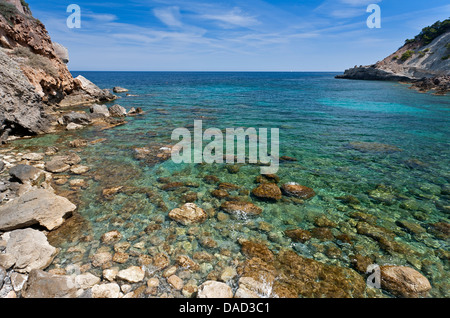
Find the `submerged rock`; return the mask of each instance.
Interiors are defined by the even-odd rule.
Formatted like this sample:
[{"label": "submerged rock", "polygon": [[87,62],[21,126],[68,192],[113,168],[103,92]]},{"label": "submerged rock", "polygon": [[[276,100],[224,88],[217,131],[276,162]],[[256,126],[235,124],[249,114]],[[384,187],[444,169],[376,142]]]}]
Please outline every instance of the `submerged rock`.
[{"label": "submerged rock", "polygon": [[188,203],[179,208],[175,209],[169,212],[169,217],[179,223],[186,225],[190,225],[198,223],[203,223],[208,217],[205,211],[193,203]]},{"label": "submerged rock", "polygon": [[415,297],[425,296],[428,291],[431,290],[431,286],[427,278],[414,269],[409,267],[401,266],[380,266],[381,274],[381,284],[382,288],[397,296],[404,297],[410,297],[417,298]]},{"label": "submerged rock", "polygon": [[215,281],[205,281],[198,289],[197,299],[198,298],[211,298],[222,299],[233,298],[233,292],[231,288],[231,287],[224,283]]},{"label": "submerged rock", "polygon": [[300,185],[296,183],[289,183],[282,185],[281,189],[282,189],[283,193],[288,196],[291,196],[305,200],[309,199],[315,196],[316,195],[313,189]]},{"label": "submerged rock", "polygon": [[372,142],[350,142],[348,145],[349,148],[362,152],[367,153],[365,152],[384,153],[390,153],[401,152],[402,150],[395,146],[380,143]]},{"label": "submerged rock", "polygon": [[250,202],[229,201],[222,203],[221,208],[222,210],[228,213],[237,215],[242,216],[255,216],[260,215],[263,211],[263,209],[257,206]]},{"label": "submerged rock", "polygon": [[312,234],[309,231],[301,229],[294,229],[290,230],[287,230],[283,233],[290,238],[295,242],[297,242],[304,243],[312,238]]},{"label": "submerged rock", "polygon": [[252,194],[257,197],[261,199],[271,200],[275,200],[276,201],[281,200],[282,197],[282,193],[280,189],[276,184],[272,183],[265,183],[261,184],[256,188],[252,191]]}]

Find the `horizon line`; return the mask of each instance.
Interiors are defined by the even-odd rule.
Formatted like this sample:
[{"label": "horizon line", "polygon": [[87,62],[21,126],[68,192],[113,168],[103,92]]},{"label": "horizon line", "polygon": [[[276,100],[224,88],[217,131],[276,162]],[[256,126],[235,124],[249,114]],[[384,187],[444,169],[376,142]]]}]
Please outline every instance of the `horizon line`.
[{"label": "horizon line", "polygon": [[71,72],[137,72],[146,73],[152,72],[156,73],[161,72],[176,72],[180,73],[183,72],[208,73],[213,73],[211,72],[218,73],[342,73],[345,71],[261,71],[222,71],[213,71],[215,70],[209,71],[204,71],[188,70],[190,71],[182,70],[177,71],[179,70],[173,71],[175,70],[170,70],[164,71],[166,70],[152,71],[144,71],[128,70],[130,71],[118,70],[68,70]]}]

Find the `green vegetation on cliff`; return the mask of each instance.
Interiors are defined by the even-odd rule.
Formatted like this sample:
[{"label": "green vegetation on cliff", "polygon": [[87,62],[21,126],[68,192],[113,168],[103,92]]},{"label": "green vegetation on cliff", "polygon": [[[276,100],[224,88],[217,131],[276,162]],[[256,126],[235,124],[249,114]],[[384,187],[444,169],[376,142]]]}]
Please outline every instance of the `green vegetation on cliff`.
[{"label": "green vegetation on cliff", "polygon": [[430,44],[434,39],[445,33],[450,31],[450,18],[443,21],[438,21],[431,26],[426,27],[422,29],[421,33],[417,35],[414,39],[409,39],[405,41],[406,44],[413,43],[423,42],[425,46],[426,45]]}]

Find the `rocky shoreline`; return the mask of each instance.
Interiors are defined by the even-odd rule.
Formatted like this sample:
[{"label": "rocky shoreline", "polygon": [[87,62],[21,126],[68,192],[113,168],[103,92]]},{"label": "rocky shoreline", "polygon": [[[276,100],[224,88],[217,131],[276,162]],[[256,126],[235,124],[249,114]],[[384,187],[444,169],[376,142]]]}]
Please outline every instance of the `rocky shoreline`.
[{"label": "rocky shoreline", "polygon": [[[90,253],[89,262],[69,264],[64,267],[52,266],[58,257],[58,250],[49,243],[53,241],[75,239],[92,244],[93,236],[68,237],[78,226],[76,206],[55,191],[59,185],[68,184],[79,192],[85,187],[85,179],[93,174],[77,153],[77,149],[95,141],[81,141],[77,139],[70,142],[74,149],[62,152],[52,145],[42,153],[18,153],[6,148],[1,149],[0,161],[4,163],[1,181],[0,228],[0,298],[142,298],[150,297],[163,298],[180,297],[193,298],[246,298],[349,297],[386,297],[380,290],[366,287],[367,267],[374,262],[370,257],[354,254],[351,268],[327,264],[299,255],[290,248],[272,251],[265,242],[236,238],[241,249],[238,257],[223,247],[214,253],[203,251],[188,255],[186,251],[169,245],[172,235],[189,235],[207,249],[217,250],[217,243],[197,228],[211,218],[226,221],[228,216],[249,218],[260,215],[264,211],[256,205],[243,199],[233,199],[228,195],[238,186],[221,183],[213,196],[224,200],[218,213],[195,205],[196,198],[186,199],[188,203],[170,211],[166,210],[167,218],[173,222],[167,233],[168,242],[159,241],[152,233],[160,230],[165,217],[153,220],[137,242],[133,239],[125,240],[118,230],[107,231],[101,237],[96,249]],[[380,267],[382,289],[397,297],[426,297],[431,288],[427,278],[411,267],[386,265]],[[316,196],[315,190],[293,182],[278,186],[279,176],[265,175],[257,178],[258,184],[251,193],[259,201],[291,200],[300,205]],[[286,237],[295,242],[306,242],[314,238],[324,242],[338,240],[352,244],[352,237],[343,233],[336,235],[345,228],[323,216],[315,220],[316,227],[312,232],[297,227],[285,232]],[[395,241],[393,233],[374,224],[369,215],[355,212],[354,219],[357,233],[374,239],[388,251],[409,253],[407,247]],[[153,156],[163,161],[169,159],[165,154],[167,146],[139,153],[137,159],[154,163]],[[107,201],[120,193],[133,193],[137,190],[122,187],[104,189],[102,195]],[[163,191],[173,192],[191,185],[161,179]],[[340,249],[330,246],[324,252],[330,257],[339,257]],[[213,176],[206,176],[203,181],[214,184],[220,181]],[[356,198],[342,197],[341,201],[358,205]],[[81,246],[71,248],[71,253],[86,253]],[[371,144],[357,145],[364,151],[371,151]],[[91,106],[94,115],[105,108]],[[206,280],[199,281],[200,273],[209,273]],[[270,232],[270,225],[260,225],[261,230]],[[148,241],[156,245],[146,251],[145,246]],[[212,259],[220,264],[217,270],[213,270]],[[82,122],[73,112],[68,116]],[[128,265],[131,258],[136,259],[138,263]],[[383,199],[375,192],[371,195],[377,199]],[[414,232],[419,230],[404,224]],[[382,145],[374,145],[378,151]]]},{"label": "rocky shoreline", "polygon": [[364,80],[394,81],[409,84],[412,89],[416,89],[420,92],[428,92],[432,91],[437,95],[446,95],[450,90],[449,78],[450,74],[450,48],[449,44],[450,38],[450,31],[448,28],[450,21],[447,20],[442,23],[438,22],[434,25],[440,25],[440,32],[434,31],[434,37],[432,41],[428,40],[423,40],[429,38],[430,27],[426,28],[413,40],[409,40],[398,50],[381,61],[369,66],[358,66],[345,70],[344,74],[336,76],[337,79]]}]

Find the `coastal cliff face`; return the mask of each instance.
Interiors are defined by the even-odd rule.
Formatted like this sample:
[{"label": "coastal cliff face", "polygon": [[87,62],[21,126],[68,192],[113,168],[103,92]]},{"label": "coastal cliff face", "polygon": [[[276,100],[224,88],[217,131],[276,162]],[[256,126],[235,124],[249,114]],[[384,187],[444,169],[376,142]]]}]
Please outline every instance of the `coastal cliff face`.
[{"label": "coastal cliff face", "polygon": [[[5,134],[38,134],[48,131],[53,118],[47,114],[52,107],[62,105],[66,106],[114,100],[115,96],[108,91],[97,89],[86,92],[81,81],[72,77],[66,65],[69,59],[68,50],[61,45],[52,41],[44,25],[38,20],[33,17],[26,3],[20,0],[0,0],[0,118],[0,142],[5,139]],[[75,100],[70,97],[74,95],[78,96]]]},{"label": "coastal cliff face", "polygon": [[[414,86],[441,91],[448,91],[450,83],[450,19],[443,22],[437,22],[439,35],[431,38],[428,35],[429,30],[436,29],[432,27],[425,28],[415,39],[409,40],[398,50],[384,59],[372,65],[356,67],[346,70],[344,74],[336,77],[343,79],[368,80],[399,81],[415,83]],[[438,85],[432,85],[435,81]],[[421,83],[426,81],[426,85]]]}]

